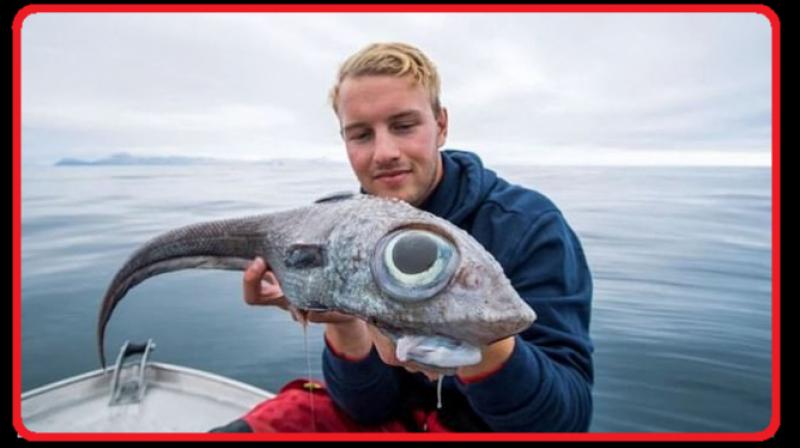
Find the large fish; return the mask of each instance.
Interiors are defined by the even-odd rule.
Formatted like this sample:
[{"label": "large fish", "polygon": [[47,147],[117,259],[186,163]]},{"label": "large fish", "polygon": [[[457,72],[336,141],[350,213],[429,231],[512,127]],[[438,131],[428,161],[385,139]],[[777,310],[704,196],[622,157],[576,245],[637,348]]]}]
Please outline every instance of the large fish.
[{"label": "large fish", "polygon": [[395,341],[399,360],[411,360],[431,370],[450,373],[459,366],[475,364],[481,361],[480,347],[523,331],[536,319],[535,313],[513,288],[498,262],[471,236],[451,223],[399,200],[365,195],[340,194],[321,199],[309,206],[269,214],[194,224],[167,232],[147,242],[132,255],[118,272],[109,286],[101,305],[97,329],[98,347],[101,363],[105,367],[104,338],[105,329],[115,307],[132,287],[154,275],[189,268],[243,270],[257,256],[261,256],[273,270],[288,301],[299,310],[332,310],[356,316],[374,325]]}]

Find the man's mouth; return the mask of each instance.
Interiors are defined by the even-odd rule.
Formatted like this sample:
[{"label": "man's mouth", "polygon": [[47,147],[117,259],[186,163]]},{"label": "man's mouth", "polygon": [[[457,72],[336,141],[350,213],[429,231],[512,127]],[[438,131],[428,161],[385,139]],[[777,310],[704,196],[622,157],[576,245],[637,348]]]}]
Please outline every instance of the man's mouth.
[{"label": "man's mouth", "polygon": [[380,173],[374,176],[373,179],[380,182],[390,185],[396,185],[402,183],[405,179],[411,172],[411,170],[394,170]]}]

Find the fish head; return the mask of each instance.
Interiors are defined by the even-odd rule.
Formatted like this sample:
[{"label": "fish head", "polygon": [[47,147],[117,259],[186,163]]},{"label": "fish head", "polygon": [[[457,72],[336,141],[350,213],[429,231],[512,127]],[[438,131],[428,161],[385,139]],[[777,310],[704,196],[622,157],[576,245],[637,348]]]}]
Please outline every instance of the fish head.
[{"label": "fish head", "polygon": [[[481,347],[522,332],[532,324],[536,317],[534,311],[519,295],[494,257],[470,235],[451,223],[426,212],[399,207],[385,219],[372,219],[367,223],[354,219],[343,225],[338,235],[346,244],[332,244],[338,257],[358,253],[356,257],[369,268],[352,268],[336,274],[349,280],[337,307],[360,316],[392,339],[397,346],[398,359],[411,359],[422,365],[439,368],[473,364],[481,360],[473,355]],[[347,228],[351,226],[360,229],[357,239]],[[353,264],[345,262],[336,264],[341,267]]]}]

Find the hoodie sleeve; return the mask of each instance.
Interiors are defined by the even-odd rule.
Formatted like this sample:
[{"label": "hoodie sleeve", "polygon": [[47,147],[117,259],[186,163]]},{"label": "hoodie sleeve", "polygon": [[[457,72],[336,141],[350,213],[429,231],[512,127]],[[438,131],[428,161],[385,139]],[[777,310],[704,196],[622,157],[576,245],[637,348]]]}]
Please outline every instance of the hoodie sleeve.
[{"label": "hoodie sleeve", "polygon": [[372,425],[379,424],[389,419],[395,408],[400,401],[400,381],[394,368],[382,362],[374,346],[366,358],[359,360],[349,360],[335,353],[326,340],[326,345],[323,351],[322,367],[323,375],[329,394],[336,405],[355,421],[364,425]]},{"label": "hoodie sleeve", "polygon": [[537,314],[537,319],[529,329],[516,336],[516,344],[511,356],[501,368],[487,377],[471,382],[457,381],[458,387],[468,398],[474,410],[495,432],[539,432],[588,431],[592,410],[591,386],[593,382],[592,345],[589,335],[590,308],[592,292],[591,276],[579,241],[558,210],[552,210],[541,215],[518,233],[509,232],[521,236],[508,243],[509,250],[502,252],[502,263],[519,295],[528,302]]}]

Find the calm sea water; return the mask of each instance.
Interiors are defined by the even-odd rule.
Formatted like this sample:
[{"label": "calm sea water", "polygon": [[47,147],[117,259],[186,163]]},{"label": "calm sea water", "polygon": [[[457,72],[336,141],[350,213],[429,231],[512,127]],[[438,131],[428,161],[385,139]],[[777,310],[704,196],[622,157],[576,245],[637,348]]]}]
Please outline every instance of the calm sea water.
[{"label": "calm sea water", "polygon": [[[554,199],[582,240],[594,276],[595,290],[591,332],[596,346],[595,408],[592,432],[755,432],[767,427],[771,416],[771,171],[764,168],[497,167],[497,171],[509,180],[538,190]],[[45,167],[22,169],[22,387],[27,390],[99,367],[95,346],[95,328],[99,302],[110,280],[129,254],[145,240],[174,227],[204,220],[253,214],[305,205],[326,192],[358,189],[347,164],[288,163],[280,165]],[[303,328],[280,310],[245,305],[241,297],[241,273],[217,271],[184,271],[151,279],[132,290],[116,311],[107,331],[107,357],[113,360],[124,340],[143,341],[151,337],[158,343],[153,359],[211,371],[273,391],[291,379],[307,375]],[[313,324],[308,331],[312,375],[321,379],[322,327]]]}]

